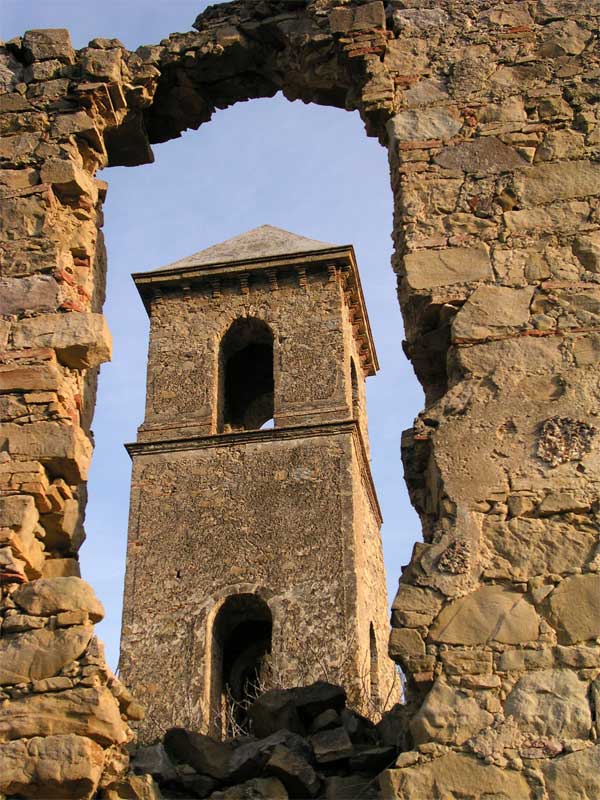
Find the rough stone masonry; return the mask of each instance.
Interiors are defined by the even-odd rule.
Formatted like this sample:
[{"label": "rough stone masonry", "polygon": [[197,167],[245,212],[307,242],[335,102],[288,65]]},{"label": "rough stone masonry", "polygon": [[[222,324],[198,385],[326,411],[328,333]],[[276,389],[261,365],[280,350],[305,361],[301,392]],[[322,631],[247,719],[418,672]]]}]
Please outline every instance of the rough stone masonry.
[{"label": "rough stone masonry", "polygon": [[[146,413],[135,443],[127,446],[133,462],[119,675],[136,696],[144,697],[146,717],[137,727],[138,743],[155,743],[173,725],[218,735],[245,730],[246,707],[268,688],[294,687],[325,678],[343,685],[353,708],[377,719],[400,699],[400,679],[388,655],[389,615],[380,531],[381,515],[370,469],[365,378],[377,372],[378,365],[353,248],[314,241],[267,224],[159,269],[133,275],[150,319]],[[271,419],[274,427],[260,429]]]},{"label": "rough stone masonry", "polygon": [[31,31],[3,46],[0,63],[1,315],[0,556],[3,587],[1,656],[0,791],[27,797],[91,797],[99,785],[109,796],[126,766],[127,718],[140,713],[128,692],[109,674],[91,627],[103,611],[77,571],[97,369],[110,355],[110,341],[101,315],[106,264],[100,228],[107,185],[94,176],[103,166],[144,164],[153,158],[150,146],[208,121],[217,108],[282,90],[287,97],[360,112],[368,132],[388,148],[395,204],[393,261],[407,337],[404,347],[426,392],[427,405],[403,440],[405,478],[424,527],[394,603],[390,652],[407,673],[411,747],[382,778],[383,795],[390,798],[592,798],[600,795],[598,728],[600,685],[600,554],[598,544],[600,289],[600,147],[598,9],[594,0],[376,0],[243,0],[208,8],[191,31],[129,53],[117,40],[97,39],[75,53],[65,30]]}]

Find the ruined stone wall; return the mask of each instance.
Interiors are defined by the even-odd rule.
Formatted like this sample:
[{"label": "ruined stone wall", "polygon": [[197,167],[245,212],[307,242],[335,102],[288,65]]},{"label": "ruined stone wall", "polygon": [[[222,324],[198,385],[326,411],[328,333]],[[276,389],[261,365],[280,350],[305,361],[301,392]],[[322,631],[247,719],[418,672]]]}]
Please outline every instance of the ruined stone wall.
[{"label": "ruined stone wall", "polygon": [[[98,756],[86,773],[87,787],[98,783],[102,748],[127,736],[114,717],[116,705],[105,692],[116,727],[108,736],[97,729],[100,704],[89,703],[79,727],[54,712],[48,724],[39,703],[56,712],[77,690],[31,682],[64,677],[78,655],[59,655],[59,614],[88,611],[82,599],[68,605],[65,577],[39,580],[38,575],[69,575],[82,537],[77,524],[91,448],[89,436],[96,366],[109,355],[99,313],[104,289],[104,251],[98,229],[106,186],[93,177],[99,166],[148,162],[151,146],[207,121],[216,108],[282,90],[289,97],[359,110],[369,133],[388,146],[395,203],[395,260],[407,339],[405,349],[427,394],[427,407],[403,442],[406,481],[423,522],[424,542],[417,544],[394,605],[391,651],[406,670],[414,747],[384,779],[385,795],[407,798],[507,796],[559,798],[598,793],[597,703],[600,647],[597,539],[598,483],[598,400],[599,146],[597,21],[593,2],[565,0],[398,2],[274,0],[216,5],[198,19],[195,31],[129,53],[116,41],[99,40],[75,54],[65,33],[31,32],[2,49],[1,85],[2,280],[0,287],[2,453],[3,621],[22,617],[0,646],[26,653],[28,630],[50,633],[52,660],[42,670],[32,654],[6,682],[8,700],[0,709],[3,790],[25,792],[75,778],[49,772],[56,748],[91,748]],[[15,725],[15,703],[22,711],[28,725]],[[23,602],[23,583],[32,600]]]}]

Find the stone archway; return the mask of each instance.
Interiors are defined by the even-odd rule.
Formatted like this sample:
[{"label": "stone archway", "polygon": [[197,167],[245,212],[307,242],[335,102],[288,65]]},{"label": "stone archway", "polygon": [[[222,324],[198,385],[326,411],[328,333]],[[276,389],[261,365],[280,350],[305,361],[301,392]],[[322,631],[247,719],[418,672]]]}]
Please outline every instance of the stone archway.
[{"label": "stone archway", "polygon": [[[103,750],[128,738],[119,710],[134,717],[139,709],[117,680],[102,678],[102,658],[88,626],[103,613],[77,571],[85,477],[92,450],[88,435],[94,400],[96,366],[109,357],[110,342],[101,314],[106,264],[99,225],[105,185],[93,177],[101,166],[143,164],[152,158],[150,146],[206,122],[217,108],[283,90],[287,97],[359,110],[368,131],[388,147],[395,203],[394,261],[407,338],[404,347],[427,394],[427,407],[403,439],[405,477],[424,530],[394,604],[391,652],[406,670],[413,742],[452,748],[408,756],[384,781],[385,796],[430,797],[435,786],[479,798],[484,791],[529,798],[542,774],[550,797],[576,792],[579,770],[595,755],[591,703],[597,695],[599,609],[597,409],[599,392],[592,367],[598,361],[599,183],[596,66],[591,5],[565,1],[448,3],[432,8],[405,8],[403,3],[286,0],[252,3],[240,1],[208,8],[190,32],[129,53],[112,40],[97,40],[75,53],[65,31],[32,31],[2,49],[2,269],[0,282],[3,487],[0,501],[5,624],[3,685],[24,684],[0,712],[0,758],[28,764],[31,737],[36,737],[37,782],[43,784],[43,764],[70,747],[89,765],[85,778],[92,787],[99,779]],[[3,770],[9,793],[30,792],[31,777]],[[542,759],[537,777],[522,768],[529,758]],[[57,675],[65,663],[79,663],[72,675]],[[21,654],[17,669],[12,666],[11,647]]]}]

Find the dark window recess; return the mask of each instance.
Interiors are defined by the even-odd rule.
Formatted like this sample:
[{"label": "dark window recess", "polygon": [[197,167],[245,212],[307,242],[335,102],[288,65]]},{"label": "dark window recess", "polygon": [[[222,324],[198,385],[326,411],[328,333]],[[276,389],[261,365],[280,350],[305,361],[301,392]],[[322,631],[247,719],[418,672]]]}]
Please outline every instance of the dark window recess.
[{"label": "dark window recess", "polygon": [[378,666],[377,643],[373,624],[371,622],[369,634],[370,644],[370,678],[371,700],[375,707],[378,708],[380,699],[378,673]]},{"label": "dark window recess", "polygon": [[235,321],[223,338],[221,345],[221,389],[222,393],[221,414],[221,430],[259,429],[263,424],[274,416],[273,338],[270,328],[262,321],[252,318],[243,318]]},{"label": "dark window recess", "polygon": [[359,416],[359,407],[360,401],[358,381],[357,373],[355,363],[353,359],[350,360],[351,380],[352,402],[352,415],[356,420]]},{"label": "dark window recess", "polygon": [[248,731],[247,709],[260,693],[264,681],[262,674],[264,657],[271,652],[272,629],[272,618],[268,606],[256,595],[245,594],[229,597],[218,612],[214,626],[213,696],[222,716],[219,726],[223,735],[229,736],[241,731]]}]

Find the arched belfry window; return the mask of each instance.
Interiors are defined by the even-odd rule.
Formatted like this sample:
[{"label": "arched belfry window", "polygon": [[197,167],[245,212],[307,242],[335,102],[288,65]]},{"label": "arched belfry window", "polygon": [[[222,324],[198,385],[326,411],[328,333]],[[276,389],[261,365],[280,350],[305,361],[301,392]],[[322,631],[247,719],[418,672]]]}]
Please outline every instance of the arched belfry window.
[{"label": "arched belfry window", "polygon": [[273,333],[267,324],[257,318],[241,318],[234,321],[222,339],[220,350],[220,422],[219,427],[220,431],[258,429],[274,416]]},{"label": "arched belfry window", "polygon": [[212,681],[213,731],[218,734],[231,735],[236,732],[247,730],[247,710],[260,692],[264,679],[264,659],[271,652],[272,630],[272,616],[268,606],[257,594],[238,594],[227,598],[219,610],[214,621],[212,640]]}]

